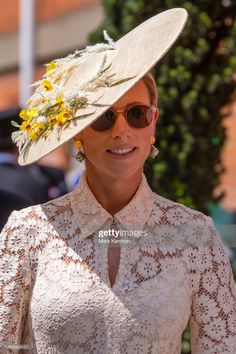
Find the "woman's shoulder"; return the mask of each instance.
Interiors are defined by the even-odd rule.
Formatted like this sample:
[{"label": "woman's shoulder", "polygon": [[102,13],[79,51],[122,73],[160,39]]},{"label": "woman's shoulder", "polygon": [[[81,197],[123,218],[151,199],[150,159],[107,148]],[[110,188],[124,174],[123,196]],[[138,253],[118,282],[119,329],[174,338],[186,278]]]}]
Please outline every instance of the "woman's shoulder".
[{"label": "woman's shoulder", "polygon": [[70,193],[69,193],[60,197],[42,204],[33,205],[22,209],[13,211],[10,215],[7,222],[2,230],[9,229],[13,229],[11,230],[20,229],[23,231],[32,230],[36,228],[42,230],[42,228],[47,227],[54,219],[54,221],[66,210],[68,211],[70,208],[70,201],[69,197]]},{"label": "woman's shoulder", "polygon": [[173,240],[181,245],[198,248],[211,247],[215,247],[217,248],[222,246],[222,242],[211,217],[200,211],[196,210],[177,202],[171,200],[159,195],[160,194],[153,193],[154,205],[151,217],[149,222],[159,234],[163,234],[164,240],[163,242],[166,242],[166,235],[173,236]]},{"label": "woman's shoulder", "polygon": [[212,219],[208,216],[202,212],[191,208],[191,207],[182,204],[162,196],[154,192],[153,191],[154,206],[154,210],[157,216],[157,211],[159,211],[159,215],[161,215],[166,221],[170,221],[171,223],[180,224],[188,224],[191,222],[204,223],[208,224],[212,224]]},{"label": "woman's shoulder", "polygon": [[32,205],[32,206],[20,210],[20,213],[24,214],[28,214],[28,213],[32,215],[33,214],[43,213],[51,211],[51,212],[55,211],[56,213],[59,208],[67,207],[66,206],[70,205],[70,194],[72,193],[68,193],[64,195],[57,198],[53,199],[41,204]]},{"label": "woman's shoulder", "polygon": [[28,248],[32,259],[37,259],[38,250],[43,250],[44,247],[49,241],[59,237],[64,237],[66,231],[70,232],[69,227],[66,228],[64,220],[66,219],[70,220],[70,209],[69,193],[63,196],[42,204],[34,205],[17,211],[13,211],[9,217],[7,222],[2,230],[0,238],[3,246],[8,244],[10,248],[16,246],[20,249]]}]

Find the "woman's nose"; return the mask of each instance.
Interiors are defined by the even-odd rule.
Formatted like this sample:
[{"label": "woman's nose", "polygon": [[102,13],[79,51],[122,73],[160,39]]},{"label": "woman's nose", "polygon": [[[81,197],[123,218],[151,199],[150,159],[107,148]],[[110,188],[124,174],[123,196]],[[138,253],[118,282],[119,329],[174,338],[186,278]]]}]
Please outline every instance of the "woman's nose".
[{"label": "woman's nose", "polygon": [[128,134],[129,136],[129,132],[130,128],[124,115],[122,112],[118,112],[120,113],[117,113],[116,119],[114,124],[112,128],[112,137],[116,137],[118,136],[120,137]]}]

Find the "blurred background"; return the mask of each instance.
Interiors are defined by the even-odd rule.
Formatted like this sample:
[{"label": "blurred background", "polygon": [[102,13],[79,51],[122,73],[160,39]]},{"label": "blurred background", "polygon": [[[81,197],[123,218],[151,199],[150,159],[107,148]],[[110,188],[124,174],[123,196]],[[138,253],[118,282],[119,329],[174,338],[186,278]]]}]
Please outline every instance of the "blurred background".
[{"label": "blurred background", "polygon": [[[234,0],[203,0],[196,1],[162,0],[10,0],[1,2],[0,23],[0,164],[9,166],[9,155],[18,156],[9,142],[9,121],[16,118],[20,108],[24,107],[31,92],[29,85],[43,74],[45,69],[44,64],[92,43],[103,41],[102,30],[106,29],[111,37],[116,40],[144,20],[160,12],[173,7],[184,7],[189,13],[189,20],[183,34],[167,57],[154,70],[159,91],[159,106],[160,116],[157,127],[156,139],[160,154],[155,161],[147,161],[145,170],[149,183],[154,191],[166,197],[201,211],[211,216],[227,248],[233,269],[236,275],[236,227],[236,57],[235,43],[236,33],[236,5]],[[28,167],[27,172],[34,179],[25,183],[35,191],[35,183],[41,183],[42,196],[46,192],[44,200],[52,199],[73,189],[79,179],[84,166],[75,161],[75,153],[73,145],[67,144],[47,156],[36,165]],[[38,202],[35,195],[29,194],[21,206]],[[183,349],[184,354],[190,352],[188,334],[186,334]],[[21,187],[25,178],[21,169],[17,166],[21,176]],[[1,179],[10,172],[0,169]],[[3,183],[0,189],[11,191],[12,185],[5,188]],[[11,156],[11,162],[16,168],[17,162]],[[20,187],[16,186],[15,194],[19,194]]]}]

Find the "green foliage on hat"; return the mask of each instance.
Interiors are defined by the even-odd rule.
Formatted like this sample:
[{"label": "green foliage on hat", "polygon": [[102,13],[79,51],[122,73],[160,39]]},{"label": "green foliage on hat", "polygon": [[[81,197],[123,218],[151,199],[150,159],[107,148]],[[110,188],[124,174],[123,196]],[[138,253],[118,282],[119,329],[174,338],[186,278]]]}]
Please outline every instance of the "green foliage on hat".
[{"label": "green foliage on hat", "polygon": [[221,160],[220,154],[226,138],[226,132],[222,125],[224,117],[220,112],[221,108],[229,102],[235,89],[235,83],[232,79],[236,66],[235,40],[236,36],[236,3],[231,0],[180,1],[176,0],[104,0],[105,20],[99,29],[90,36],[92,42],[100,41],[102,37],[102,29],[106,29],[115,41],[143,21],[156,14],[173,7],[184,7],[189,13],[189,18],[185,29],[174,47],[155,69],[159,93],[159,118],[156,131],[156,146],[160,149],[160,153],[156,160],[147,162],[145,171],[152,189],[158,193],[171,199],[207,213],[207,205],[210,200],[215,203],[220,201],[224,194],[213,196],[213,191],[219,183],[219,178],[224,170]]}]

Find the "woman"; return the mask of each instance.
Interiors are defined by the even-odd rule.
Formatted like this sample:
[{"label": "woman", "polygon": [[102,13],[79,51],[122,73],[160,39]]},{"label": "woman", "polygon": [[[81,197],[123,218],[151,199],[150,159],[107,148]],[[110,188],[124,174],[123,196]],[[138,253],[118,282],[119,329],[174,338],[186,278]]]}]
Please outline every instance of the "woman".
[{"label": "woman", "polygon": [[[173,43],[180,32],[186,19],[185,10],[173,9],[154,17],[137,28],[115,44],[109,39],[109,48],[104,57],[103,47],[89,48],[85,53],[52,63],[45,80],[40,82],[30,102],[30,109],[22,112],[23,122],[16,140],[21,150],[21,164],[27,164],[44,155],[64,142],[73,137],[78,150],[77,159],[85,158],[86,169],[74,191],[49,203],[28,208],[12,214],[1,236],[1,281],[0,340],[3,350],[10,354],[15,344],[21,350],[31,347],[31,353],[77,353],[180,353],[182,334],[189,320],[192,353],[236,353],[235,300],[236,296],[231,269],[223,248],[216,235],[212,220],[203,214],[159,196],[151,191],[142,172],[144,162],[149,155],[157,155],[154,145],[155,125],[158,117],[156,103],[156,91],[153,79],[147,72],[162,56]],[[96,74],[86,78],[97,62]],[[152,44],[139,53],[149,38]],[[126,48],[126,67],[121,56]],[[131,50],[128,43],[135,38]],[[72,60],[78,67],[71,69]],[[70,90],[76,88],[76,94]]]}]

